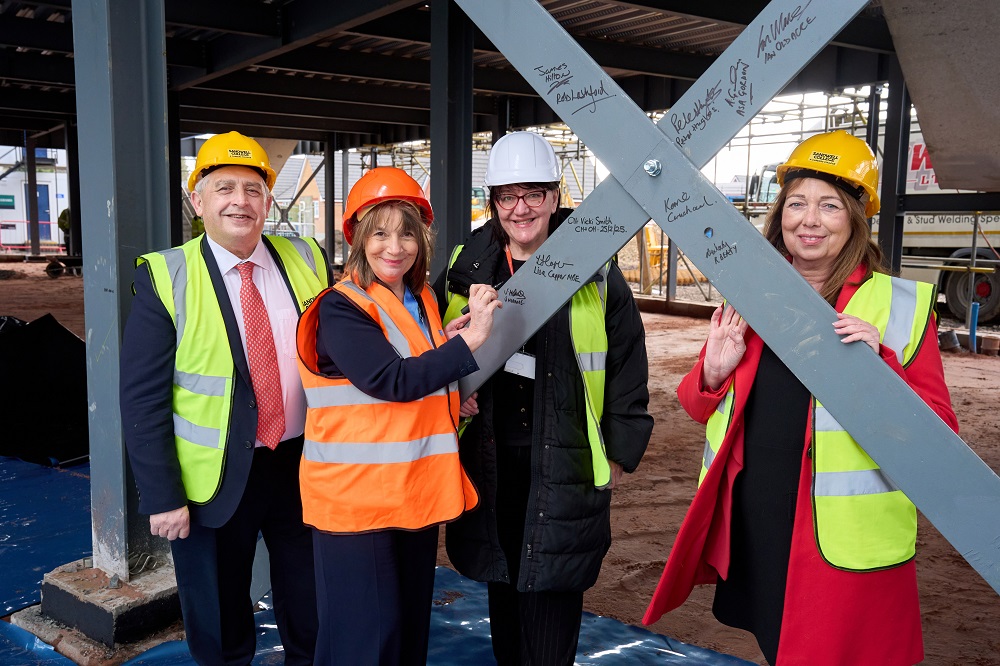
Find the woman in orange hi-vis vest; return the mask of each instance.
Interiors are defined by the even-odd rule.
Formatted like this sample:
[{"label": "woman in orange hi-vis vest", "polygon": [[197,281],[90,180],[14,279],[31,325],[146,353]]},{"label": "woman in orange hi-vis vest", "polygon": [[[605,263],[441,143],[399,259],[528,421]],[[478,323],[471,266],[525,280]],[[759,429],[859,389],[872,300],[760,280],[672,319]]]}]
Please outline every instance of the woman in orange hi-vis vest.
[{"label": "woman in orange hi-vis vest", "polygon": [[474,285],[468,314],[444,331],[434,295],[425,282],[432,245],[432,211],[419,185],[402,170],[385,166],[368,171],[349,192],[345,213],[344,238],[354,245],[341,282],[319,295],[303,315],[298,328],[298,353],[307,402],[305,442],[300,470],[304,522],[313,527],[319,625],[315,664],[424,664],[426,656],[439,526],[478,506],[478,493],[459,463],[457,425],[461,416],[457,379],[479,369],[472,354],[488,337],[499,300],[489,285]]}]

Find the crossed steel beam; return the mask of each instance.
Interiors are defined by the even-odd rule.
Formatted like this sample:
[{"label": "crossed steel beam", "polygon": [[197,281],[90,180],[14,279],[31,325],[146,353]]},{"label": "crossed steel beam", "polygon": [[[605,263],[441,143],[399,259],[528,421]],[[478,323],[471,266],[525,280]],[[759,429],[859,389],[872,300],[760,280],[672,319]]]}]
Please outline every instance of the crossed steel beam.
[{"label": "crossed steel beam", "polygon": [[474,354],[481,369],[460,382],[463,398],[480,386],[605,263],[652,218],[749,322],[771,348],[989,584],[1000,593],[1000,478],[865,345],[843,345],[832,327],[836,313],[698,171],[866,5],[868,0],[773,0],[659,122],[655,125],[535,0],[455,0],[541,96],[606,165],[613,176],[597,187],[500,292],[505,306],[496,316],[493,336]]}]

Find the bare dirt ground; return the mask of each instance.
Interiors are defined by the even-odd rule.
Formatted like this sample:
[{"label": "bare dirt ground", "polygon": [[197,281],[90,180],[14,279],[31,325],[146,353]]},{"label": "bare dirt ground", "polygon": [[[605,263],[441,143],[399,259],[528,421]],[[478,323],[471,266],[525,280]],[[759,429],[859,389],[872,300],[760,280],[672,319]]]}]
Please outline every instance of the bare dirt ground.
[{"label": "bare dirt ground", "polygon": [[[677,403],[675,388],[694,362],[707,331],[707,320],[644,314],[650,363],[651,411],[657,421],[645,459],[635,474],[627,477],[613,499],[613,543],[597,585],[585,595],[586,610],[638,626],[695,489],[704,438],[703,428],[689,419]],[[922,516],[917,556],[927,665],[1000,665],[1000,598]],[[946,376],[963,438],[993,470],[1000,470],[1000,358],[962,354],[944,354]],[[17,279],[0,279],[0,314],[31,320],[49,312],[74,333],[84,338],[82,278],[66,276],[51,280],[43,274],[44,264],[0,264],[0,276],[11,270],[18,272]],[[712,587],[698,588],[686,603],[650,628],[677,639],[764,664],[754,639],[748,633],[720,625],[711,615]],[[817,600],[817,619],[822,622],[822,600]],[[448,564],[442,550],[441,563]]]}]

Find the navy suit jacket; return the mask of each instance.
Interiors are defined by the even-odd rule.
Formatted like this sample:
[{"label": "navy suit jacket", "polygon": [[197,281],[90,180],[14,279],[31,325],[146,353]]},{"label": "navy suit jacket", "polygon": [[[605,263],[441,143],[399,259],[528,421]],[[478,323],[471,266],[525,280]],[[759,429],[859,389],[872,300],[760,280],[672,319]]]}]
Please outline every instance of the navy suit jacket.
[{"label": "navy suit jacket", "polygon": [[[176,341],[175,325],[154,290],[147,265],[137,267],[134,282],[135,295],[123,337],[120,364],[120,398],[122,422],[129,458],[139,493],[139,511],[150,515],[180,508],[188,503],[182,483],[174,440],[172,398]],[[257,425],[257,409],[247,361],[234,311],[213,253],[204,236],[200,245],[223,317],[236,370],[230,427],[226,444],[223,479],[215,498],[204,504],[189,503],[192,521],[207,527],[220,527],[232,516],[242,497],[253,458]],[[282,264],[266,237],[264,242],[282,273],[295,303],[299,307]]]}]

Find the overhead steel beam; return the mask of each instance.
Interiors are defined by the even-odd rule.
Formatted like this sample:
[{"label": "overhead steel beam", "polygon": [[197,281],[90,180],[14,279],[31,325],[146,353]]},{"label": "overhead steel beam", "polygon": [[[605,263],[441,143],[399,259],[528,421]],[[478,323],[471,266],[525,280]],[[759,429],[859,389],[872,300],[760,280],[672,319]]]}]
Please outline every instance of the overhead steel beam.
[{"label": "overhead steel beam", "polygon": [[[30,133],[46,132],[65,122],[65,117],[48,117],[38,114],[26,116],[16,112],[6,111],[8,112],[0,112],[0,130],[9,130],[21,132],[26,131]],[[20,145],[23,141],[23,134],[17,140],[5,145]]]},{"label": "overhead steel beam", "polygon": [[64,55],[44,55],[28,52],[18,52],[12,49],[0,49],[0,78],[12,82],[23,82],[37,85],[74,86],[74,63],[73,59]]},{"label": "overhead steel beam", "polygon": [[[610,4],[651,10],[681,15],[686,17],[745,27],[768,5],[767,0],[745,0],[741,2],[733,2],[729,0],[701,0],[695,3],[684,0],[607,0]],[[833,39],[831,43],[848,47],[890,53],[894,51],[891,36],[885,23],[869,16],[862,14],[857,16]]]},{"label": "overhead steel beam", "polygon": [[[525,264],[533,270],[518,272],[500,291],[506,307],[499,312],[490,341],[475,353],[481,369],[461,382],[463,397],[497,369],[566,299],[561,292],[576,290],[651,217],[667,232],[796,376],[880,466],[885,479],[903,491],[996,591],[1000,586],[1000,479],[912,390],[865,345],[844,345],[830,324],[837,319],[833,309],[698,170],[783,86],[787,76],[811,58],[843,23],[866,5],[865,0],[799,4],[799,0],[774,0],[692,88],[690,93],[656,127],[534,0],[509,0],[501,6],[488,0],[457,0],[608,168],[614,178],[604,181]],[[504,320],[523,331],[528,335],[503,335]]]},{"label": "overhead steel beam", "polygon": [[[172,27],[183,27],[254,36],[274,35],[280,25],[280,6],[269,3],[250,3],[240,0],[213,0],[209,3],[198,0],[170,0],[164,3],[165,25]],[[19,0],[19,4],[40,7],[46,7],[68,12],[72,9],[72,0]]]},{"label": "overhead steel beam", "polygon": [[987,193],[924,194],[907,194],[899,197],[899,205],[905,213],[948,213],[978,211],[985,212],[991,212],[1000,211],[1000,192]]},{"label": "overhead steel beam", "polygon": [[0,110],[23,112],[28,114],[42,116],[65,116],[70,117],[75,114],[76,100],[73,92],[61,92],[45,91],[38,89],[27,89],[16,86],[6,86],[0,93]]},{"label": "overhead steel beam", "polygon": [[[393,126],[360,121],[297,116],[293,113],[281,114],[246,111],[239,109],[227,109],[181,108],[181,121],[196,121],[226,123],[239,127],[263,127],[311,130],[325,133],[329,131],[379,134],[388,130]],[[288,109],[293,112],[294,107]]]},{"label": "overhead steel beam", "polygon": [[202,30],[206,29],[226,33],[254,37],[279,37],[282,27],[282,3],[250,3],[240,0],[212,0],[208,2],[201,0],[169,0],[165,5],[165,22],[168,27],[182,27]]},{"label": "overhead steel beam", "polygon": [[[263,95],[274,95],[287,99],[313,99],[328,100],[373,106],[385,106],[398,108],[430,110],[430,90],[427,86],[415,87],[411,85],[384,85],[376,83],[344,82],[317,76],[293,76],[260,68],[256,71],[245,70],[212,80],[190,90],[220,90]],[[493,113],[495,101],[492,97],[480,94],[473,99],[473,114],[488,115]]]},{"label": "overhead steel beam", "polygon": [[0,45],[17,48],[26,48],[58,52],[64,54],[73,53],[73,36],[71,24],[23,18],[7,15],[0,22]]},{"label": "overhead steel beam", "polygon": [[[639,46],[599,39],[577,37],[577,41],[601,66],[637,73],[650,74],[694,80],[709,66],[714,57]],[[389,38],[409,42],[431,45],[430,18],[423,10],[397,13],[359,26],[348,33],[377,38]],[[475,47],[476,51],[500,53],[491,41],[476,30]]]},{"label": "overhead steel beam", "polygon": [[280,35],[256,38],[228,35],[212,40],[207,47],[209,67],[206,72],[198,74],[180,73],[178,80],[172,82],[172,87],[181,90],[294,50],[361,23],[415,4],[418,0],[355,0],[351,2],[330,2],[326,0],[299,0],[282,6],[280,20],[282,28]]},{"label": "overhead steel beam", "polygon": [[338,100],[299,99],[291,104],[288,99],[276,96],[249,94],[232,91],[211,91],[199,89],[189,89],[178,93],[180,107],[227,111],[238,108],[243,111],[290,116],[297,118],[316,118],[353,121],[363,117],[367,122],[412,125],[430,125],[429,111],[424,111],[383,106],[362,105]]},{"label": "overhead steel beam", "polygon": [[[362,57],[357,53],[320,47],[308,47],[262,62],[259,66],[308,73],[333,75],[404,84],[430,85],[430,61],[366,53]],[[531,95],[536,94],[516,72],[491,68],[475,68],[474,86],[479,90],[508,94]]]},{"label": "overhead steel beam", "polygon": [[170,68],[189,68],[197,72],[204,73],[209,68],[207,42],[200,40],[193,40],[168,37],[166,41],[166,49],[168,68],[168,73]]},{"label": "overhead steel beam", "polygon": [[[314,129],[310,129],[263,126],[257,126],[246,130],[251,134],[259,137],[285,139],[320,141],[328,132]],[[199,121],[182,119],[179,124],[180,132],[185,135],[194,135],[208,133],[223,133],[232,130],[233,122],[225,119],[209,121],[205,120]],[[374,143],[380,143],[380,134],[361,132],[337,132],[343,143],[341,145],[347,148],[355,148]]]}]

